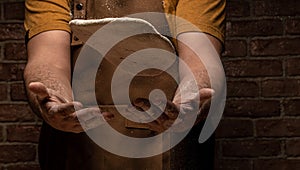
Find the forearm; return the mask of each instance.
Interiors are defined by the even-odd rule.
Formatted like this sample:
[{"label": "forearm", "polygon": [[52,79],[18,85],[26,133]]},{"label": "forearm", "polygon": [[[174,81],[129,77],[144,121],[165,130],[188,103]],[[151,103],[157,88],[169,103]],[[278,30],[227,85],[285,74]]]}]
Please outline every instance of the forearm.
[{"label": "forearm", "polygon": [[56,91],[65,98],[71,102],[72,97],[71,94],[70,76],[71,72],[70,65],[70,38],[68,32],[58,31],[50,31],[38,35],[30,40],[27,46],[28,58],[28,62],[26,66],[24,74],[24,78],[29,100],[31,104],[33,110],[38,114],[40,114],[39,104],[37,100],[35,95],[30,91],[28,87],[31,82],[41,82],[48,88]]},{"label": "forearm", "polygon": [[32,82],[40,82],[42,83],[49,88],[59,92],[62,96],[65,96],[70,102],[72,95],[71,97],[70,77],[70,76],[58,68],[54,66],[51,66],[51,63],[47,64],[41,64],[38,62],[32,62],[34,63],[27,64],[24,74],[24,78],[26,86],[28,89],[28,85]]},{"label": "forearm", "polygon": [[[221,64],[219,58],[221,52],[222,46],[219,40],[212,36],[208,35],[204,33],[196,32],[191,32],[189,33],[183,33],[178,36],[179,43],[178,44],[178,51],[180,59],[183,60],[193,74],[197,82],[199,89],[209,87],[211,87],[211,79],[216,80],[213,82],[221,81],[223,74],[223,70],[220,64]],[[190,76],[181,64],[179,65],[180,75],[181,80],[186,77]]]}]

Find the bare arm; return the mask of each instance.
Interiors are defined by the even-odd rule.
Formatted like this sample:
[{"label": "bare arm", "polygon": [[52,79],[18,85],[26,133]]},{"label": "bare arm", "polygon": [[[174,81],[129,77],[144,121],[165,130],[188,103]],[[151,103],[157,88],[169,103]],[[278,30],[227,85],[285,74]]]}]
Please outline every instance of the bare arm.
[{"label": "bare arm", "polygon": [[[210,87],[210,84],[207,69],[211,69],[209,70],[214,73],[212,75],[217,77],[222,75],[219,75],[223,72],[216,61],[220,54],[222,49],[222,45],[220,41],[214,37],[210,35],[204,33],[196,32],[189,32],[187,33],[183,33],[178,36],[178,49],[179,57],[186,63],[193,73],[196,79],[199,86],[199,89],[204,88]],[[188,76],[183,68],[180,66],[180,75],[181,81],[186,76]]]},{"label": "bare arm", "polygon": [[69,101],[71,101],[71,94],[70,77],[71,73],[70,62],[70,36],[68,32],[62,31],[49,31],[39,34],[34,37],[29,41],[27,46],[28,58],[28,62],[25,71],[24,76],[26,83],[27,88],[30,82],[39,82],[43,83],[47,87],[57,91]]},{"label": "bare arm", "polygon": [[180,93],[176,94],[173,101],[177,106],[186,107],[190,107],[190,109],[199,109],[197,108],[193,108],[189,106],[189,103],[196,102],[198,103],[200,109],[198,113],[198,118],[202,118],[206,116],[209,110],[211,97],[216,91],[219,95],[220,90],[223,90],[224,86],[225,78],[223,67],[219,57],[222,50],[222,45],[220,41],[216,38],[210,35],[204,33],[196,32],[182,33],[178,37],[179,42],[178,47],[179,56],[188,67],[194,76],[195,77],[190,77],[191,73],[186,72],[185,68],[179,64],[180,78],[180,86],[189,86],[188,81],[195,78],[197,85],[199,92],[197,96],[192,94],[188,91],[186,96],[195,96],[195,98],[189,98],[182,97]]},{"label": "bare arm", "polygon": [[[224,74],[222,66],[219,62],[219,56],[221,52],[222,46],[219,40],[207,34],[199,32],[190,32],[186,33],[183,33],[178,36],[178,53],[180,58],[183,62],[179,63],[180,82],[179,87],[183,89],[188,89],[190,90],[177,91],[172,102],[168,101],[163,114],[156,120],[148,124],[151,130],[161,132],[169,128],[173,123],[179,113],[179,107],[184,108],[188,113],[192,113],[200,115],[200,119],[202,114],[207,114],[211,98],[215,90],[217,90],[223,86]],[[192,121],[193,116],[189,116],[189,114],[183,114],[188,116],[180,123],[178,123],[175,129],[178,131],[184,131]],[[146,111],[150,105],[148,100],[137,100],[134,104]],[[213,79],[215,89],[211,89],[211,79]],[[199,108],[194,108],[196,101],[201,110],[199,113]],[[196,87],[192,83],[195,77],[196,83]],[[183,67],[186,63],[187,67]],[[210,73],[208,76],[208,68]],[[184,95],[181,93],[187,93]]]},{"label": "bare arm", "polygon": [[[74,112],[75,105],[81,105],[78,103],[70,103],[71,99],[70,72],[71,74],[70,63],[70,34],[64,31],[49,31],[38,34],[27,43],[28,61],[25,69],[24,76],[25,82],[30,104],[35,113],[43,119],[54,128],[65,131],[77,132],[81,131],[78,120],[77,121]],[[63,121],[64,116],[68,116],[72,121],[66,122]]]},{"label": "bare arm", "polygon": [[[50,125],[55,128],[62,131],[79,133],[83,131],[83,128],[92,128],[101,124],[101,120],[92,125],[90,124],[82,128],[78,118],[82,120],[91,118],[94,116],[100,116],[98,107],[82,109],[81,103],[72,101],[71,77],[70,48],[70,36],[68,32],[55,30],[57,31],[49,31],[41,33],[29,40],[27,48],[28,52],[28,62],[24,74],[27,92],[32,109]],[[107,113],[107,119],[111,116]],[[75,107],[77,110],[75,113]]]}]

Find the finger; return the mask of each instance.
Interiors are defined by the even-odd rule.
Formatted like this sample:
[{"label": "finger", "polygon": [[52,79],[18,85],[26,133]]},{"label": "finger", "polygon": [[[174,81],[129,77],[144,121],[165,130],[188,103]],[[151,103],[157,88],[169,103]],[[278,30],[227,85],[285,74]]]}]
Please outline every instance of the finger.
[{"label": "finger", "polygon": [[122,113],[125,117],[126,118],[135,122],[138,122],[149,121],[147,120],[151,121],[151,117],[147,114],[145,114],[145,112],[140,107],[128,106],[129,107],[125,110],[126,111]]},{"label": "finger", "polygon": [[155,107],[159,108],[161,112],[163,112],[165,113],[161,115],[165,115],[168,117],[165,119],[176,119],[179,113],[178,108],[173,102],[164,100],[156,99],[158,100],[154,100],[153,103],[155,106]]},{"label": "finger", "polygon": [[52,116],[47,120],[46,120],[48,124],[55,128],[60,130],[62,131],[78,133],[83,131],[81,127],[80,123],[77,118],[75,114],[71,114],[65,117]]},{"label": "finger", "polygon": [[112,113],[108,112],[102,112],[102,115],[105,120],[108,121],[114,118],[114,115]]},{"label": "finger", "polygon": [[90,107],[92,108],[87,108],[79,110],[78,109],[75,113],[78,118],[82,121],[87,121],[94,118],[96,116],[98,116],[103,117],[99,108],[97,107]]},{"label": "finger", "polygon": [[176,119],[179,113],[177,106],[172,102],[171,101],[167,101],[166,106],[164,113],[171,119]]},{"label": "finger", "polygon": [[67,116],[66,115],[74,113],[76,110],[80,110],[83,107],[81,103],[77,102],[70,102],[68,103],[57,104],[52,106],[51,106],[48,112],[50,113],[48,114],[59,114],[63,116]]},{"label": "finger", "polygon": [[89,119],[84,121],[82,120],[80,120],[80,124],[84,130],[88,130],[93,129],[104,124],[104,122],[105,122],[103,117],[99,116],[95,116]]},{"label": "finger", "polygon": [[163,125],[164,122],[170,119],[168,117],[166,114],[163,114],[155,120],[158,124]]},{"label": "finger", "polygon": [[136,99],[133,103],[133,105],[138,107],[142,109],[144,111],[148,110],[151,106],[150,102],[146,99],[142,98],[140,98]]},{"label": "finger", "polygon": [[164,127],[162,126],[155,121],[148,123],[147,124],[150,130],[157,132],[159,132],[159,133],[164,131],[166,129],[162,128]]},{"label": "finger", "polygon": [[140,118],[149,121],[155,120],[157,118],[163,113],[158,107],[155,107],[155,105],[151,106],[151,102],[150,104],[149,100],[141,98],[137,98],[133,103],[133,104],[137,109],[138,110],[143,110],[141,111],[148,113],[143,115],[140,111],[139,114],[136,116],[142,117]]},{"label": "finger", "polygon": [[66,121],[71,122],[71,120],[74,125],[78,124],[76,125],[80,124],[80,123],[75,113],[71,113],[73,114],[70,114],[66,116],[63,117],[63,121]]},{"label": "finger", "polygon": [[105,112],[103,116],[99,108],[87,108],[85,109],[81,109],[83,110],[76,111],[76,115],[80,121],[80,123],[83,127],[86,130],[91,129],[104,124],[107,121],[105,120],[109,120],[113,118],[113,114],[109,113],[110,112]]},{"label": "finger", "polygon": [[204,106],[207,107],[206,105],[209,105],[212,97],[214,95],[215,91],[213,89],[209,88],[204,88],[200,90],[200,103],[199,107],[200,107],[202,111]]},{"label": "finger", "polygon": [[204,89],[200,89],[199,94],[200,92],[200,101],[203,100],[205,100],[209,99],[214,95],[215,91],[213,89],[209,88],[202,88]]},{"label": "finger", "polygon": [[178,107],[172,102],[168,100],[167,101],[165,100],[155,100],[151,102],[155,105],[153,106],[155,106],[159,108],[161,112],[163,112],[171,119],[176,119],[177,115],[178,117],[179,110],[178,112]]},{"label": "finger", "polygon": [[42,101],[50,97],[50,95],[48,91],[46,86],[42,83],[38,82],[31,82],[28,87],[30,91],[31,91],[35,94],[36,94],[39,101]]}]

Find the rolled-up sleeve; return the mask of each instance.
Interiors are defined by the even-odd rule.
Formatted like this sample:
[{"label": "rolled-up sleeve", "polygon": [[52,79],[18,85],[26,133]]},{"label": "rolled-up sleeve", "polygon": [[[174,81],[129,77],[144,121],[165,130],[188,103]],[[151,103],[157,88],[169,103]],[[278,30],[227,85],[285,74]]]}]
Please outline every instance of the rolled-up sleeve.
[{"label": "rolled-up sleeve", "polygon": [[68,23],[71,20],[69,0],[26,0],[25,3],[25,18],[24,25],[26,32],[28,40],[29,39],[38,34],[45,31],[56,30],[63,30],[69,32],[71,32],[71,30]]},{"label": "rolled-up sleeve", "polygon": [[[222,42],[224,42],[225,22],[225,10],[226,0],[178,0],[176,8],[176,16],[182,18],[187,21],[193,24],[198,29],[202,32],[212,35],[218,39]],[[176,33],[177,35],[184,32],[195,31],[195,27],[193,27],[188,23],[181,20],[176,20]]]}]

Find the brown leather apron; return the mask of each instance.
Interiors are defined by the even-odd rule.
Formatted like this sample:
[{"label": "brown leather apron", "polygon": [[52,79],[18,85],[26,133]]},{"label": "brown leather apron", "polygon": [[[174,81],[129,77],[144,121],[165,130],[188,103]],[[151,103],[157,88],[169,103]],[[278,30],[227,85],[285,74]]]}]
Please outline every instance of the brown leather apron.
[{"label": "brown leather apron", "polygon": [[[78,94],[83,94],[77,97],[87,102],[83,104],[89,105],[89,93],[96,93],[97,101],[102,111],[112,112],[116,117],[109,124],[119,132],[128,136],[140,138],[149,137],[157,134],[147,129],[146,125],[130,121],[121,116],[116,109],[116,107],[126,108],[126,103],[113,103],[112,97],[110,93],[110,88],[112,76],[116,68],[122,61],[127,56],[142,49],[149,48],[159,48],[175,54],[175,51],[169,43],[157,35],[153,34],[146,34],[131,37],[119,43],[106,54],[98,70],[95,85],[95,91],[84,91]],[[73,138],[77,141],[71,144],[68,155],[67,169],[89,169],[94,170],[99,169],[103,170],[126,169],[141,170],[145,169],[154,170],[164,169],[165,170],[170,169],[170,151],[159,155],[147,158],[126,158],[111,153],[101,148],[91,141],[88,136],[83,135],[79,138]],[[162,0],[74,0],[73,15],[74,19],[99,19],[117,17],[121,17],[136,13],[145,12],[164,12]],[[131,100],[141,97],[147,98],[151,91],[158,88],[165,92],[168,99],[171,101],[177,87],[176,81],[165,72],[153,69],[148,69],[138,74],[131,83],[129,91]],[[87,27],[76,26],[72,25],[71,26],[73,32],[72,37],[72,47],[73,67],[83,45],[94,32],[106,24],[92,24]],[[164,31],[169,28],[166,19],[163,17],[150,23],[159,31]],[[168,69],[176,71],[178,67],[175,61]],[[82,72],[88,72],[88,66],[82,66]],[[89,82],[88,78],[82,82]]]}]

